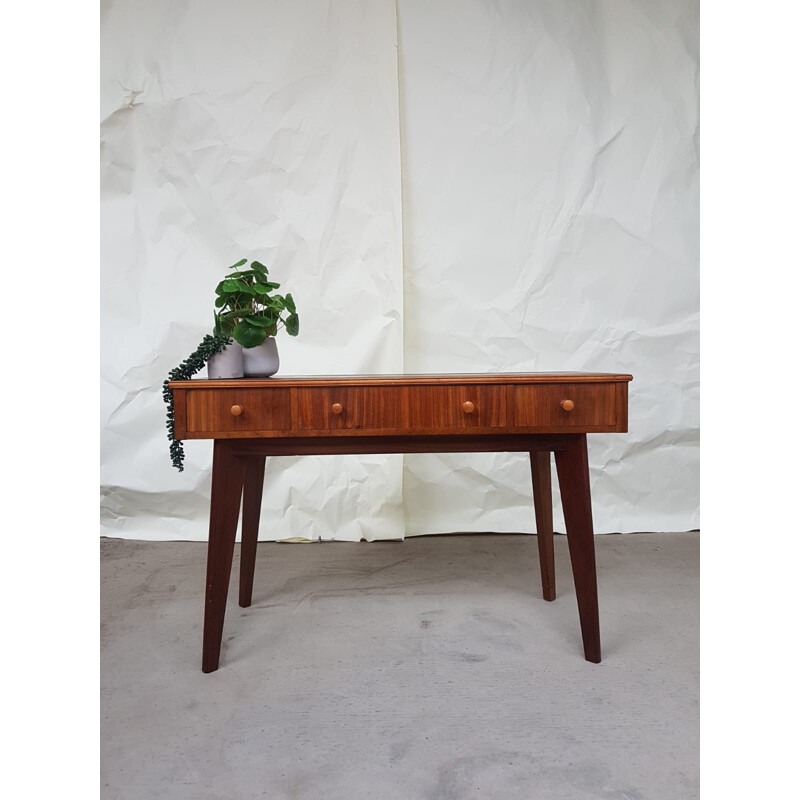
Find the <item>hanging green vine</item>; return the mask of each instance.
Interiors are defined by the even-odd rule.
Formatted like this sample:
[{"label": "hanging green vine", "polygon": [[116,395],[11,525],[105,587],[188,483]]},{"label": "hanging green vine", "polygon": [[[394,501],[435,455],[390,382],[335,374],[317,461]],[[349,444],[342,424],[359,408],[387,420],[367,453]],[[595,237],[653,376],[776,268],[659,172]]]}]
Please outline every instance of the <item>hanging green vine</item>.
[{"label": "hanging green vine", "polygon": [[174,439],[174,411],[173,394],[168,385],[170,381],[188,380],[202,369],[210,358],[223,350],[227,345],[232,343],[232,339],[227,337],[207,334],[194,352],[185,359],[181,364],[170,371],[168,377],[164,382],[162,395],[167,407],[167,420],[166,425],[168,437],[170,441],[170,453],[173,466],[182,472],[184,468],[184,450],[182,441]]}]

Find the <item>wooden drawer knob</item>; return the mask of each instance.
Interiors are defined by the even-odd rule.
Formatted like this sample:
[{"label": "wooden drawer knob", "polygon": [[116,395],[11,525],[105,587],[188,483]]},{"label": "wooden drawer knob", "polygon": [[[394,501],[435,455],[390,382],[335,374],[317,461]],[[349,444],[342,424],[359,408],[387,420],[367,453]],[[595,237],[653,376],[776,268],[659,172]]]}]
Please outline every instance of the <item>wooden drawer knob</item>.
[{"label": "wooden drawer knob", "polygon": [[475,404],[471,401],[466,401],[462,404],[462,408],[465,413],[469,414],[473,413],[475,409]]},{"label": "wooden drawer knob", "polygon": [[332,405],[331,410],[333,414],[338,415],[342,413],[343,411],[343,405],[337,402]]},{"label": "wooden drawer knob", "polygon": [[574,401],[567,399],[561,401],[560,405],[563,410],[569,412],[573,410],[575,406]]},{"label": "wooden drawer knob", "polygon": [[231,414],[235,416],[240,416],[243,412],[243,407],[239,405],[233,405],[231,408]]}]

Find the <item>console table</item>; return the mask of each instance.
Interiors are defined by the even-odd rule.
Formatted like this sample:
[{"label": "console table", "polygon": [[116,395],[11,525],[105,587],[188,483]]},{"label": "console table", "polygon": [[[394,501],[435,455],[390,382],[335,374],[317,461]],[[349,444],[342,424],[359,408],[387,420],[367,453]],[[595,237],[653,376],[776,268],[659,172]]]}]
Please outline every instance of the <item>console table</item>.
[{"label": "console table", "polygon": [[529,451],[543,593],[545,601],[555,599],[550,452],[555,455],[586,661],[601,662],[596,575],[586,433],[627,432],[628,374],[530,373],[524,374],[274,377],[266,379],[171,381],[174,403],[174,434],[176,439],[214,439],[202,663],[204,673],[218,669],[225,612],[239,512],[243,508],[239,605],[246,608],[251,602],[266,455],[484,452]]}]

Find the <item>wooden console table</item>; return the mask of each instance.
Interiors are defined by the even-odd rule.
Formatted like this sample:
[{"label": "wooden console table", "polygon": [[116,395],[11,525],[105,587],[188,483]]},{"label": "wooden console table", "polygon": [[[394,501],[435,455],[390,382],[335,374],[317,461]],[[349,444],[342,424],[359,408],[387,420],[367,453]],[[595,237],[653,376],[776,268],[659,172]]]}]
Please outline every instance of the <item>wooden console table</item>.
[{"label": "wooden console table", "polygon": [[225,610],[239,513],[242,505],[242,533],[239,605],[246,608],[251,602],[266,455],[483,452],[529,451],[544,600],[555,599],[550,452],[554,452],[563,506],[586,660],[597,663],[601,660],[596,574],[586,437],[587,433],[627,432],[628,375],[576,373],[532,373],[528,374],[357,376],[171,381],[174,400],[175,439],[214,439],[202,668],[205,673],[218,669]]}]

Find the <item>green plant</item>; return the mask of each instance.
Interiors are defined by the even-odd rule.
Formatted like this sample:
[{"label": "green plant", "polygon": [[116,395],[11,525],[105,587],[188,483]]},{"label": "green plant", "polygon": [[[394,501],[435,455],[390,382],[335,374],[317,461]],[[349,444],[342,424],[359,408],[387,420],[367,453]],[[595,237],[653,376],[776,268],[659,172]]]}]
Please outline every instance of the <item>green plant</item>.
[{"label": "green plant", "polygon": [[268,281],[268,269],[258,261],[252,261],[248,270],[239,270],[248,260],[242,259],[230,268],[235,271],[229,274],[217,285],[214,317],[215,323],[213,335],[207,334],[193,352],[178,366],[171,370],[163,384],[162,396],[167,406],[167,435],[170,442],[170,453],[173,466],[183,472],[184,453],[183,442],[174,438],[174,403],[169,381],[188,380],[202,369],[210,358],[219,353],[235,340],[245,347],[253,347],[263,342],[267,336],[275,336],[282,325],[292,337],[299,333],[299,320],[293,298],[288,292],[284,297],[274,292],[281,284]]},{"label": "green plant", "polygon": [[181,364],[170,371],[168,377],[163,383],[163,390],[162,395],[167,407],[167,436],[170,441],[170,453],[173,466],[183,472],[184,451],[182,441],[174,439],[174,409],[173,394],[168,385],[170,381],[187,380],[200,371],[211,357],[222,351],[227,345],[233,343],[230,338],[207,334],[192,354],[187,357]]},{"label": "green plant", "polygon": [[252,261],[247,269],[239,269],[247,264],[247,259],[242,259],[229,269],[235,270],[229,274],[216,286],[215,317],[214,335],[220,337],[231,337],[247,349],[263,343],[267,336],[275,336],[282,325],[290,336],[296,336],[299,331],[299,317],[291,294],[281,295],[275,292],[281,285],[269,280],[267,267],[257,261]]}]

